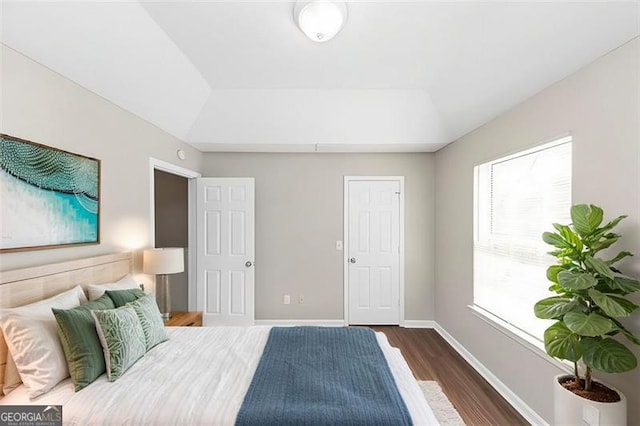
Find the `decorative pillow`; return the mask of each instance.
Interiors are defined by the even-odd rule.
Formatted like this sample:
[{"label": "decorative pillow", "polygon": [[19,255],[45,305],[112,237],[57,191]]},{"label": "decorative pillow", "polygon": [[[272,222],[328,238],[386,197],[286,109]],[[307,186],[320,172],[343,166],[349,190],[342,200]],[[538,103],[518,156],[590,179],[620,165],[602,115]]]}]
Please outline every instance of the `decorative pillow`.
[{"label": "decorative pillow", "polygon": [[129,303],[126,305],[133,308],[138,316],[143,330],[146,344],[146,350],[149,350],[158,344],[168,340],[168,337],[165,330],[163,320],[154,296],[150,294]]},{"label": "decorative pillow", "polygon": [[88,385],[105,372],[105,362],[100,341],[97,334],[94,318],[91,314],[91,310],[102,310],[115,308],[113,301],[106,294],[97,299],[71,309],[65,310],[53,308],[53,313],[58,325],[58,332],[64,351],[70,375],[74,384],[75,391],[79,391]]},{"label": "decorative pillow", "polygon": [[108,379],[112,382],[116,380],[138,360],[146,351],[146,344],[143,330],[135,310],[127,305],[116,309],[99,311],[92,311],[95,321],[96,327],[103,349]]},{"label": "decorative pillow", "polygon": [[0,310],[0,321],[7,345],[30,398],[34,398],[46,392],[69,375],[63,349],[57,334],[56,322],[51,308],[69,309],[80,305],[79,294],[82,290],[79,286],[51,298],[20,307]]},{"label": "decorative pillow", "polygon": [[139,285],[136,283],[131,274],[128,274],[115,283],[95,284],[91,284],[87,285],[88,292],[89,296],[89,300],[94,300],[103,295],[106,290],[119,290],[139,288]]},{"label": "decorative pillow", "polygon": [[141,289],[137,288],[136,289],[118,290],[106,290],[106,295],[108,295],[114,303],[116,308],[124,306],[128,303],[132,302],[146,295]]}]

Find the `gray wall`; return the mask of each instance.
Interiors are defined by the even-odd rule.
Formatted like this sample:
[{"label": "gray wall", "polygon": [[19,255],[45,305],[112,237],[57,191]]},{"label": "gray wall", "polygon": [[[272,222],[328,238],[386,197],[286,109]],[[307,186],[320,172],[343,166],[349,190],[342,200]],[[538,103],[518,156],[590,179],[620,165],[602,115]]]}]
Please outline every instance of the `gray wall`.
[{"label": "gray wall", "polygon": [[[255,177],[256,193],[256,319],[343,319],[343,252],[335,249],[336,240],[343,240],[343,176],[348,175],[405,175],[405,320],[428,320],[434,318],[433,292],[434,266],[433,262],[434,220],[433,210],[434,190],[434,154],[277,154],[209,153],[204,155],[203,176],[228,177]],[[294,303],[293,297],[300,294],[305,295],[305,304]],[[292,295],[292,305],[282,303],[283,293]]]},{"label": "gray wall", "polygon": [[[101,225],[101,245],[0,254],[0,271],[129,250],[136,250],[136,271],[141,269],[141,249],[150,245],[150,175],[149,156],[198,171],[201,164],[202,154],[156,127],[10,49],[0,45],[2,95],[0,101],[1,132],[102,160],[100,221]],[[175,157],[178,149],[186,150],[187,160],[182,162]],[[151,277],[141,276],[140,280],[151,284]]]},{"label": "gray wall", "polygon": [[[603,207],[608,219],[624,213],[630,216],[618,229],[624,237],[618,245],[619,250],[626,249],[640,255],[640,42],[636,39],[554,85],[458,141],[436,153],[436,320],[441,325],[531,407],[548,421],[553,420],[551,377],[559,372],[545,359],[524,348],[471,313],[467,306],[472,303],[472,270],[473,166],[486,160],[502,156],[569,132],[574,135],[573,172],[573,203],[595,203]],[[629,397],[629,424],[640,424],[640,406],[638,398],[640,374],[636,371],[623,375],[609,376],[598,373],[598,377],[620,388]],[[620,262],[621,270],[640,278],[640,256]],[[637,316],[626,324],[640,336],[640,320]],[[548,285],[542,276],[540,285]]]},{"label": "gray wall", "polygon": [[154,203],[155,247],[183,247],[185,256],[185,272],[170,275],[171,311],[188,311],[188,272],[187,268],[188,262],[188,227],[189,223],[188,206],[188,180],[184,177],[168,173],[158,170],[154,170],[154,184],[155,190]]}]

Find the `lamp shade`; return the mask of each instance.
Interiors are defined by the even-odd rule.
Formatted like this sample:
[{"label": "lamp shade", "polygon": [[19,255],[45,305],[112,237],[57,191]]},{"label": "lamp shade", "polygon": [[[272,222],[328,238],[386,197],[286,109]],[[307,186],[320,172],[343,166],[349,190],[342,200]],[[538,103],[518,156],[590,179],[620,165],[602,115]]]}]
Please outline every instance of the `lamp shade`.
[{"label": "lamp shade", "polygon": [[301,30],[312,40],[316,42],[326,42],[335,36],[342,28],[347,18],[347,9],[345,1],[317,0],[306,1],[304,0],[298,0],[294,7],[294,17]]},{"label": "lamp shade", "polygon": [[153,249],[148,249],[143,251],[143,272],[145,273],[158,275],[163,274],[170,274],[179,273],[184,271],[184,259],[183,248],[157,248]]}]

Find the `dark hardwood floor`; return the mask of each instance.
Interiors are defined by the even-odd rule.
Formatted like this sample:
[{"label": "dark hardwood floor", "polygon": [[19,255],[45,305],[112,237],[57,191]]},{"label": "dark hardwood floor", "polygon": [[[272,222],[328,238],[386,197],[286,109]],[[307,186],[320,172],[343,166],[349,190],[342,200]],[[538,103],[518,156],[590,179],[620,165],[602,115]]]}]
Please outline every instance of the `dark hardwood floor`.
[{"label": "dark hardwood floor", "polygon": [[411,329],[392,326],[372,326],[374,330],[384,332],[392,346],[399,348],[417,380],[432,380],[437,381],[451,402],[458,411],[467,425],[528,425],[529,423],[498,394],[451,346],[434,329]]}]

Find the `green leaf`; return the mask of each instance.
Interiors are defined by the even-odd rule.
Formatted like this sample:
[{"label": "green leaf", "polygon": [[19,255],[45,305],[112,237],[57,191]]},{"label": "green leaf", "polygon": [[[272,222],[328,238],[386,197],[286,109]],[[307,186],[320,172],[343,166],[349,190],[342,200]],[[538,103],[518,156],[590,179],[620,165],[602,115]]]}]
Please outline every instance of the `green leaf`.
[{"label": "green leaf", "polygon": [[575,362],[579,360],[583,354],[583,348],[579,340],[579,336],[571,332],[560,320],[545,330],[544,335],[545,348],[548,354],[559,359],[564,359]]},{"label": "green leaf", "polygon": [[593,243],[592,242],[590,246],[592,253],[596,254],[595,253],[605,249],[617,242],[620,236],[616,234],[608,234],[601,240]]},{"label": "green leaf", "polygon": [[554,283],[547,289],[551,292],[554,292],[559,294],[563,294],[567,292],[567,290],[558,284]]},{"label": "green leaf", "polygon": [[577,302],[569,298],[563,297],[550,297],[539,301],[534,306],[534,312],[537,317],[543,319],[557,319],[578,306]]},{"label": "green leaf", "polygon": [[640,339],[634,335],[626,329],[621,329],[622,333],[624,334],[626,338],[637,345],[640,345]]},{"label": "green leaf", "polygon": [[568,226],[556,223],[553,223],[552,225],[561,235],[562,233],[564,228],[568,228]]},{"label": "green leaf", "polygon": [[632,314],[640,308],[640,306],[639,306],[623,297],[618,295],[608,295],[608,297],[620,306],[630,315]]},{"label": "green leaf", "polygon": [[543,235],[543,241],[548,244],[552,245],[555,247],[564,249],[572,247],[566,242],[562,236],[556,233],[544,232]]},{"label": "green leaf", "polygon": [[588,267],[596,272],[602,276],[612,279],[614,279],[614,274],[610,269],[608,264],[604,261],[598,258],[596,258],[589,256],[585,256],[585,263]]},{"label": "green leaf", "polygon": [[621,252],[617,254],[614,258],[606,262],[608,265],[612,265],[623,259],[623,258],[632,256],[634,255],[630,252],[626,251],[621,251]]},{"label": "green leaf", "polygon": [[571,271],[564,270],[558,273],[558,280],[559,284],[568,289],[575,290],[581,290],[588,289],[597,285],[597,280],[591,274]]},{"label": "green leaf", "polygon": [[595,205],[590,205],[591,212],[588,218],[590,227],[592,231],[596,230],[600,225],[602,223],[604,214],[603,209]]},{"label": "green leaf", "polygon": [[609,332],[612,328],[613,324],[609,319],[595,313],[587,315],[581,312],[569,312],[564,315],[563,321],[567,328],[578,335],[585,336],[594,337],[603,335]]},{"label": "green leaf", "polygon": [[594,205],[579,204],[581,205],[575,205],[571,207],[571,217],[574,228],[580,236],[586,236],[594,232],[602,222],[603,216],[603,210]]},{"label": "green leaf", "polygon": [[624,294],[628,294],[640,291],[640,281],[631,278],[625,277],[616,277],[607,284],[613,289],[621,290]]},{"label": "green leaf", "polygon": [[558,273],[564,270],[563,266],[557,265],[553,265],[549,267],[548,267],[546,272],[546,276],[549,281],[556,283],[558,283],[558,279],[557,277]]},{"label": "green leaf", "polygon": [[609,373],[620,373],[632,370],[637,367],[637,360],[634,354],[626,347],[612,338],[605,338],[601,340],[593,339],[587,339],[583,340],[584,348],[584,361],[586,365],[597,370]]},{"label": "green leaf", "polygon": [[638,345],[640,345],[640,339],[638,338],[625,328],[624,325],[615,319],[611,318],[612,321],[618,330],[619,330],[624,334],[627,339],[634,343]]},{"label": "green leaf", "polygon": [[579,235],[575,233],[569,228],[567,226],[564,236],[567,241],[574,247],[577,253],[581,253],[582,252],[584,247],[581,239]]},{"label": "green leaf", "polygon": [[588,205],[584,204],[579,204],[571,207],[571,217],[573,224],[575,230],[582,236],[588,235],[592,231],[589,224],[589,219],[590,210]]},{"label": "green leaf", "polygon": [[572,248],[577,252],[582,252],[583,248],[583,244],[581,239],[579,235],[572,231],[570,227],[568,226],[554,223],[553,225],[560,235],[568,244]]},{"label": "green leaf", "polygon": [[618,223],[627,217],[626,215],[621,215],[612,221],[608,223],[601,228],[598,229],[593,235],[589,236],[589,240],[592,241],[597,241],[603,236],[610,230],[614,228]]},{"label": "green leaf", "polygon": [[638,306],[624,298],[617,296],[604,294],[592,288],[587,291],[588,293],[598,307],[607,315],[613,317],[625,317],[630,315],[639,308]]}]

